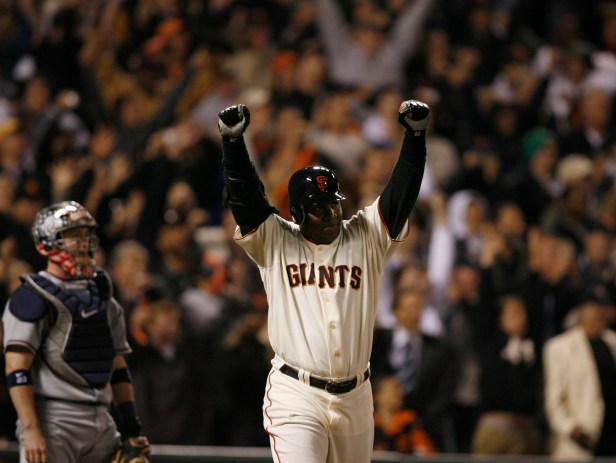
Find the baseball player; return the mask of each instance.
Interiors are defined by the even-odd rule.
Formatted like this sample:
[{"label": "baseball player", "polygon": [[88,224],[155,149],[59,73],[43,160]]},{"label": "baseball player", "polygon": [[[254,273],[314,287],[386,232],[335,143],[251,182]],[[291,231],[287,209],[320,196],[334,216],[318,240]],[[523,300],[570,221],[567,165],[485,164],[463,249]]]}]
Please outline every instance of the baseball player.
[{"label": "baseball player", "polygon": [[[123,310],[113,298],[110,279],[106,272],[96,267],[94,257],[98,242],[95,232],[96,221],[84,207],[75,202],[67,201],[44,208],[36,216],[33,232],[37,250],[48,259],[46,270],[22,276],[22,284],[11,296],[4,311],[3,319],[7,382],[11,398],[18,414],[17,433],[20,449],[20,462],[38,463],[109,462],[121,443],[119,428],[128,448],[137,449],[138,459],[121,461],[148,461],[149,444],[140,431],[140,422],[137,416],[131,379],[124,357],[130,350],[126,340]],[[107,409],[114,400],[120,421],[118,427]]]},{"label": "baseball player", "polygon": [[373,204],[360,211],[349,220],[343,220],[340,201],[345,199],[335,174],[328,168],[317,166],[303,168],[292,175],[288,187],[292,222],[282,219],[269,204],[255,169],[249,158],[242,135],[250,123],[250,111],[242,104],[227,108],[219,113],[219,129],[222,136],[224,173],[228,200],[237,224],[235,239],[259,267],[269,302],[268,332],[274,353],[272,368],[267,381],[263,407],[264,427],[269,436],[273,458],[276,463],[361,463],[371,461],[374,433],[373,408],[369,365],[378,290],[381,273],[398,242],[407,237],[407,220],[417,198],[424,171],[426,153],[425,134],[430,109],[423,103],[411,100],[401,103],[398,120],[407,130],[398,161],[382,194]]}]

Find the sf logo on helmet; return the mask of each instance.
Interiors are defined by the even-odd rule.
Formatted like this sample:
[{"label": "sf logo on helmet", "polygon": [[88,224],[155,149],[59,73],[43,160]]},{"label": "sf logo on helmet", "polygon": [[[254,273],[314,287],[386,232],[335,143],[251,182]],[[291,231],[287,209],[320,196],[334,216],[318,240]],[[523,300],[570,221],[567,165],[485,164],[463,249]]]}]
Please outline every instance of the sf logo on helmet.
[{"label": "sf logo on helmet", "polygon": [[327,188],[327,177],[325,176],[317,176],[316,179],[317,185],[320,191],[324,192]]}]

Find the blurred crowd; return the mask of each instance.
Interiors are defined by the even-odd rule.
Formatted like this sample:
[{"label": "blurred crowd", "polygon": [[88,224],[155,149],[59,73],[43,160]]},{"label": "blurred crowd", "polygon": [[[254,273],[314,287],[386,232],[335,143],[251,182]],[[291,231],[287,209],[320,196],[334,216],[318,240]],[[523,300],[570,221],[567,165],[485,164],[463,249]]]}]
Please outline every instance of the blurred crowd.
[{"label": "blurred crowd", "polygon": [[[616,454],[602,436],[615,429],[616,403],[603,392],[616,385],[615,349],[605,357],[601,346],[587,351],[596,361],[600,387],[593,397],[605,419],[597,424],[572,423],[560,406],[580,398],[564,397],[565,381],[584,381],[580,374],[548,374],[556,365],[543,363],[543,350],[556,337],[591,324],[599,335],[616,326],[616,7],[613,2],[555,0],[0,0],[0,303],[2,308],[23,273],[41,270],[46,261],[35,250],[30,232],[35,212],[53,202],[70,199],[80,202],[97,218],[100,246],[97,261],[111,273],[116,298],[124,306],[133,352],[129,357],[144,432],[153,444],[268,446],[261,424],[261,405],[271,354],[267,336],[267,303],[257,270],[233,241],[234,220],[224,206],[220,140],[216,124],[218,111],[241,101],[251,110],[251,126],[245,138],[272,204],[288,219],[287,181],[293,171],[310,164],[328,165],[339,175],[347,218],[379,196],[397,157],[404,131],[397,121],[399,102],[412,97],[431,105],[427,167],[408,238],[390,261],[381,285],[373,361],[378,448],[408,452],[549,453],[555,448],[549,436],[565,436],[592,454]],[[396,332],[419,332],[420,359],[411,381],[402,372]],[[5,388],[0,385],[0,436],[14,440],[14,415]],[[506,447],[512,435],[520,448]]]}]

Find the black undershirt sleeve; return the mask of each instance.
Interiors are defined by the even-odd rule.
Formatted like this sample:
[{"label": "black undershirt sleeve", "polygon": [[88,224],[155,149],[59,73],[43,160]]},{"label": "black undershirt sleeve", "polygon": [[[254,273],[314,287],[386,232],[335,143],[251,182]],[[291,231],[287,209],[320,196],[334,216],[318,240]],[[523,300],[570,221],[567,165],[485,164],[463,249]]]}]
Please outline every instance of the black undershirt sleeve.
[{"label": "black undershirt sleeve", "polygon": [[243,137],[236,138],[232,141],[223,137],[223,157],[222,161],[226,188],[225,203],[230,206],[234,217],[243,235],[256,228],[267,219],[272,212],[279,212],[270,205],[265,194],[264,187],[258,176],[255,166],[250,160]]},{"label": "black undershirt sleeve", "polygon": [[418,196],[424,172],[426,157],[425,132],[416,135],[406,132],[398,160],[380,197],[379,204],[381,214],[385,222],[391,238],[397,237],[409,216],[414,206]]}]

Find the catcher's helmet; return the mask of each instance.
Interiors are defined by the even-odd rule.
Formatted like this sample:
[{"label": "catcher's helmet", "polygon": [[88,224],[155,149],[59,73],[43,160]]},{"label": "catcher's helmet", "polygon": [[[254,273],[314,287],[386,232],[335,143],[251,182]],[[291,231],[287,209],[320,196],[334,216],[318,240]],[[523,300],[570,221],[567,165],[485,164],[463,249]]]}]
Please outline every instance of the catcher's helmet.
[{"label": "catcher's helmet", "polygon": [[304,206],[309,205],[347,199],[346,196],[340,192],[338,179],[334,172],[328,168],[320,166],[309,166],[296,171],[290,178],[288,186],[288,193],[291,215],[295,223],[301,225],[305,219],[305,213]]},{"label": "catcher's helmet", "polygon": [[[98,245],[98,240],[94,231],[97,226],[96,221],[86,208],[74,201],[63,201],[44,208],[37,213],[32,230],[34,241],[38,252],[59,265],[68,273],[75,278],[87,278],[91,277],[95,267],[95,255]],[[69,248],[63,235],[64,231],[85,226],[90,229],[87,249],[81,252],[78,246]]]}]

